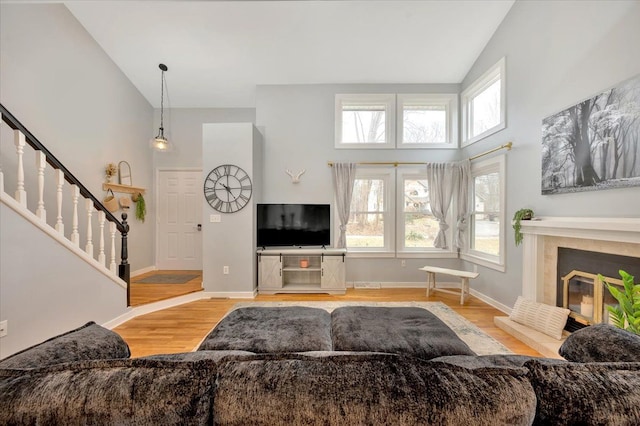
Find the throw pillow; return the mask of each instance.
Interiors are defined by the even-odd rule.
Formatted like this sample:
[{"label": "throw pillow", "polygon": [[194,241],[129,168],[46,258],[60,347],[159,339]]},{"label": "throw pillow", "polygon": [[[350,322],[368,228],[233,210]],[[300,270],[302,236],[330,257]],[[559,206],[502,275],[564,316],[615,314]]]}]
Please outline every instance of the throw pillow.
[{"label": "throw pillow", "polygon": [[570,310],[532,301],[519,296],[511,312],[510,319],[516,322],[527,326],[559,340],[562,338],[562,332],[566,323]]},{"label": "throw pillow", "polygon": [[559,349],[559,354],[569,361],[578,362],[635,362],[640,361],[640,336],[608,324],[596,324],[574,332],[569,336]]},{"label": "throw pillow", "polygon": [[586,364],[574,363],[547,363],[543,361],[533,360],[524,364],[529,370],[529,378],[537,397],[536,415],[534,425],[602,425],[635,426],[640,424],[640,363],[590,363]]},{"label": "throw pillow", "polygon": [[179,362],[133,359],[84,361],[28,370],[0,370],[0,425],[208,425],[213,424],[211,409],[216,375],[216,365],[213,361]]},{"label": "throw pillow", "polygon": [[131,355],[128,345],[118,334],[91,321],[78,328],[59,335],[14,354],[0,362],[0,368],[8,369],[13,368],[21,369],[41,367],[74,361],[98,359],[106,359],[127,358]]}]

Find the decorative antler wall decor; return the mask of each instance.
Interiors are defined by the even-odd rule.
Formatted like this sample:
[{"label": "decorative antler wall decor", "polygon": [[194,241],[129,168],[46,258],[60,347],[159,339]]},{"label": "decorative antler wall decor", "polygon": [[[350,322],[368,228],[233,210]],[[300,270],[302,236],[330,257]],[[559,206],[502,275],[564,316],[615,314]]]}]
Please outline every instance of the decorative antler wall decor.
[{"label": "decorative antler wall decor", "polygon": [[306,170],[304,169],[299,172],[296,174],[293,173],[289,170],[287,168],[285,172],[291,177],[292,181],[292,183],[296,184],[300,182],[300,176],[305,173]]}]

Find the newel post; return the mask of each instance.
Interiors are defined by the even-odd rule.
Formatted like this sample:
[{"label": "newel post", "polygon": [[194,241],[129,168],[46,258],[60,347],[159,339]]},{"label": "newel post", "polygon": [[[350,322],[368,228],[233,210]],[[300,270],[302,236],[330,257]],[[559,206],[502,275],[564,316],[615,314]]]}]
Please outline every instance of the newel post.
[{"label": "newel post", "polygon": [[123,229],[121,233],[122,238],[121,251],[121,262],[119,266],[119,277],[127,283],[127,306],[130,306],[130,266],[128,262],[128,257],[127,238],[129,230],[129,226],[126,219],[128,215],[126,213],[122,213],[122,221]]}]

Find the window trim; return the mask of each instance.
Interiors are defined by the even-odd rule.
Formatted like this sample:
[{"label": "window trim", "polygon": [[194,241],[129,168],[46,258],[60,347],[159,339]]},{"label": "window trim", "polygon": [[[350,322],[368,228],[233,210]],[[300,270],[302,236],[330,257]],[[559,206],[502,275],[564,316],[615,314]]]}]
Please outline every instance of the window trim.
[{"label": "window trim", "polygon": [[348,252],[356,257],[394,257],[396,248],[395,245],[395,201],[392,192],[392,186],[396,177],[394,167],[359,167],[356,171],[356,180],[361,179],[380,179],[384,181],[384,210],[383,214],[384,220],[384,247],[350,247],[347,245]]},{"label": "window trim", "polygon": [[[462,132],[463,138],[461,146],[465,147],[481,140],[505,128],[506,128],[506,58],[503,57],[461,93],[462,115]],[[477,135],[471,137],[471,101],[485,90],[499,78],[500,80],[500,119],[499,123],[492,127]]]},{"label": "window trim", "polygon": [[428,248],[409,248],[405,247],[404,243],[405,223],[404,219],[405,215],[404,208],[404,183],[405,179],[427,179],[427,174],[425,169],[419,169],[415,168],[408,168],[398,169],[396,173],[396,252],[399,257],[406,257],[412,255],[418,255],[423,256],[429,254],[445,255],[450,254],[454,254],[457,258],[457,253],[454,253],[452,245],[455,226],[453,217],[453,213],[455,208],[455,201],[453,199],[447,215],[447,222],[450,226],[446,233],[447,242],[450,242],[449,249],[443,249],[434,247]]},{"label": "window trim", "polygon": [[[452,93],[437,94],[427,93],[421,94],[398,94],[397,97],[396,140],[398,149],[457,149],[459,146],[458,131],[458,94]],[[443,143],[404,143],[404,106],[406,101],[421,101],[427,105],[444,106],[446,114],[446,141]]]},{"label": "window trim", "polygon": [[[335,94],[335,148],[340,149],[390,149],[395,148],[396,100],[395,94],[383,93],[378,94]],[[356,143],[342,142],[342,131],[343,127],[342,116],[344,105],[357,105],[377,104],[381,103],[385,105],[385,143]]]},{"label": "window trim", "polygon": [[473,237],[471,233],[471,217],[466,240],[466,247],[461,253],[461,259],[502,272],[506,272],[506,228],[505,219],[506,197],[506,157],[504,154],[486,160],[471,164],[471,178],[469,183],[470,187],[469,189],[470,205],[475,207],[474,192],[474,178],[479,175],[498,172],[500,177],[500,212],[499,216],[500,224],[500,234],[499,238],[500,250],[498,256],[489,255],[487,253],[471,249],[471,242]]}]

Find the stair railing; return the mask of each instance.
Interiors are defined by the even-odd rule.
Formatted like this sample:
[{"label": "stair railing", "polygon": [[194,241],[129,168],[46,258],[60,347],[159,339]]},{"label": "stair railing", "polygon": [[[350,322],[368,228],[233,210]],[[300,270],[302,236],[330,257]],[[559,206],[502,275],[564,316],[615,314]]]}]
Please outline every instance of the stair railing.
[{"label": "stair railing", "polygon": [[[86,240],[84,251],[112,274],[117,276],[126,283],[128,306],[130,298],[130,267],[128,260],[127,238],[129,231],[129,226],[127,222],[127,213],[123,212],[120,221],[58,160],[44,145],[0,103],[0,111],[3,121],[13,130],[17,159],[17,165],[16,188],[14,198],[24,209],[28,209],[27,204],[27,191],[25,190],[24,149],[27,144],[32,147],[35,152],[37,173],[37,207],[33,213],[46,224],[46,214],[44,194],[45,184],[45,171],[47,162],[54,170],[56,193],[56,222],[54,228],[62,237],[67,239],[80,249],[80,232],[78,228],[78,205],[80,196],[84,197],[87,217]],[[64,234],[63,209],[63,187],[65,181],[69,183],[71,188],[72,212],[72,230],[68,239]],[[92,217],[94,208],[97,212],[99,231],[99,249],[96,259],[93,245],[93,230]],[[121,235],[121,243],[120,264],[116,266],[116,251],[115,236],[117,230]],[[106,250],[104,234],[105,221],[108,221],[110,241],[110,250]],[[0,191],[5,192],[3,172],[0,168]],[[110,260],[107,266],[106,251],[110,251]]]}]

